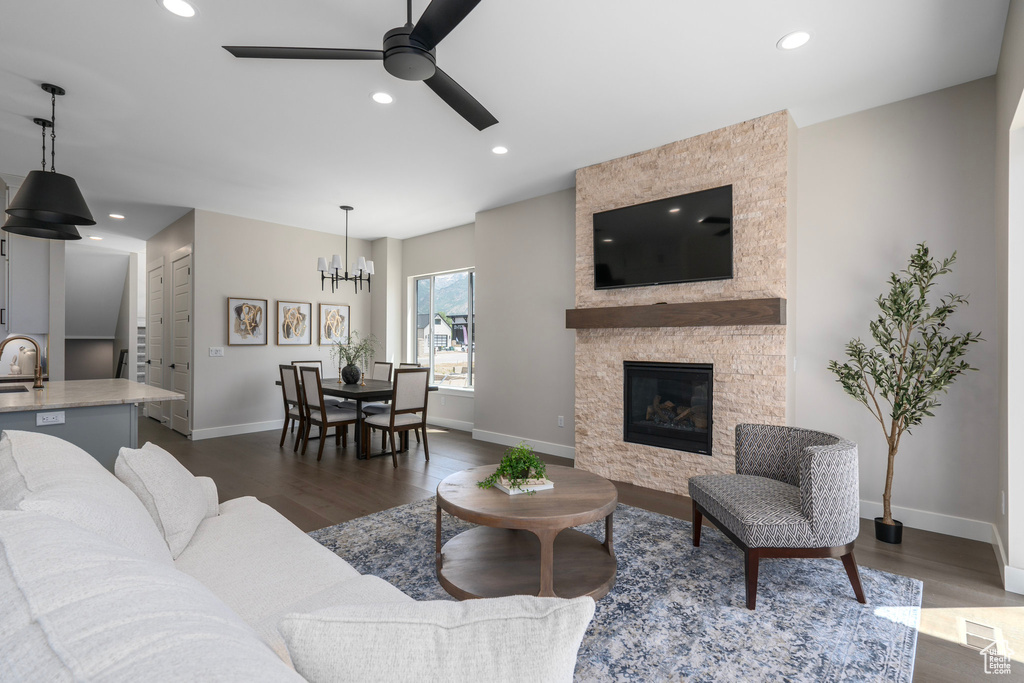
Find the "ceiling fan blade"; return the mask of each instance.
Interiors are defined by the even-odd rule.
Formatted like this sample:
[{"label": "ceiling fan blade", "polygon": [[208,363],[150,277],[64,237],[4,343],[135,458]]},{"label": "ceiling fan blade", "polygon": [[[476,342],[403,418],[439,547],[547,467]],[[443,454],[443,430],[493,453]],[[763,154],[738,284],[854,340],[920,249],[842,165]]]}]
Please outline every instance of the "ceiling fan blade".
[{"label": "ceiling fan blade", "polygon": [[479,4],[480,0],[432,0],[423,13],[410,34],[410,38],[424,45],[428,50],[433,49],[446,36]]},{"label": "ceiling fan blade", "polygon": [[292,47],[227,46],[226,46],[222,47],[237,58],[286,59],[319,60],[383,60],[383,51],[379,50],[322,48]]},{"label": "ceiling fan blade", "polygon": [[454,110],[479,130],[483,130],[497,123],[497,119],[463,88],[449,76],[438,67],[434,75],[423,82]]}]

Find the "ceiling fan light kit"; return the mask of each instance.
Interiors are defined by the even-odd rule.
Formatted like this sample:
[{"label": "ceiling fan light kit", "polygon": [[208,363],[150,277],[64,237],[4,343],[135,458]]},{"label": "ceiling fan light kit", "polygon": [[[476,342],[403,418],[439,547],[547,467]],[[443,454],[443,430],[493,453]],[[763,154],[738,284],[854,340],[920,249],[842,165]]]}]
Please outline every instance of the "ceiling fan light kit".
[{"label": "ceiling fan light kit", "polygon": [[[47,239],[81,239],[75,225],[95,225],[94,220],[74,178],[55,172],[55,97],[65,95],[65,89],[45,82],[40,88],[51,95],[51,119],[34,118],[33,122],[41,127],[43,144],[42,169],[29,172],[6,211],[9,216],[2,229],[11,233]],[[51,168],[46,172],[46,129],[50,128],[51,148]]]},{"label": "ceiling fan light kit", "polygon": [[344,265],[339,254],[333,254],[329,268],[326,257],[318,257],[317,269],[320,273],[322,292],[325,288],[325,281],[331,281],[333,294],[341,282],[350,281],[354,283],[355,290],[357,294],[365,282],[368,292],[370,292],[371,277],[374,273],[374,265],[372,260],[368,260],[361,256],[352,265],[352,273],[348,272],[348,220],[349,212],[355,209],[351,206],[344,205],[339,207],[345,212],[345,260]]},{"label": "ceiling fan light kit", "polygon": [[320,60],[381,60],[387,73],[404,80],[422,81],[439,97],[460,115],[481,131],[497,123],[497,119],[453,79],[437,66],[435,48],[476,6],[481,0],[432,0],[417,22],[413,25],[411,0],[407,0],[407,21],[405,25],[391,29],[383,35],[383,50],[327,48],[238,46],[222,46],[237,58]]}]

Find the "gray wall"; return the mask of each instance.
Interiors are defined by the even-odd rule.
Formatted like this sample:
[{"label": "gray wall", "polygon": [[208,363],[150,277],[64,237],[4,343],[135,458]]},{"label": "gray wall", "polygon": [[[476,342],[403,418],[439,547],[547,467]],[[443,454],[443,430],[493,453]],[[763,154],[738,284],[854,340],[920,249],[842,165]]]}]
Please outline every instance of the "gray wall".
[{"label": "gray wall", "polygon": [[[279,377],[278,365],[294,360],[323,359],[325,375],[335,376],[327,346],[317,345],[318,302],[351,305],[350,329],[364,335],[370,333],[371,299],[365,288],[356,295],[350,282],[332,294],[329,285],[324,293],[316,267],[317,257],[343,253],[345,239],[336,235],[199,210],[195,211],[194,285],[193,437],[199,439],[280,427],[283,416],[281,389],[273,384]],[[227,346],[227,297],[263,298],[268,300],[268,344],[264,346]],[[277,346],[277,300],[308,302],[313,306],[312,346]],[[370,256],[371,244],[365,240],[350,239],[350,260],[359,255]],[[209,358],[209,347],[224,347],[224,357]]]},{"label": "gray wall", "polygon": [[[501,443],[514,443],[521,439],[529,440],[540,451],[572,457],[574,440],[574,332],[565,328],[565,310],[574,307],[575,269],[575,190],[569,189],[476,214],[476,226],[478,378],[477,382],[474,437]],[[557,427],[557,416],[564,416],[564,428]]]},{"label": "gray wall", "polygon": [[105,379],[114,377],[111,358],[115,351],[115,343],[113,339],[66,339],[65,344],[65,359],[66,363],[65,380]]},{"label": "gray wall", "polygon": [[138,299],[145,296],[144,291],[140,293],[138,289],[139,255],[132,252],[129,256],[115,330],[115,337],[112,352],[113,377],[118,377],[118,362],[122,348],[127,351],[125,368],[123,372],[123,377],[135,382],[137,374],[138,320]]},{"label": "gray wall", "polygon": [[896,462],[893,498],[895,515],[909,525],[991,540],[991,525],[998,518],[998,397],[1001,372],[994,216],[994,80],[988,78],[807,127],[799,131],[797,324],[796,425],[836,432],[859,443],[862,510],[868,517],[879,513],[886,466],[886,446],[881,429],[865,408],[846,395],[826,368],[829,359],[842,359],[844,345],[852,336],[869,339],[868,322],[878,314],[874,298],[884,290],[888,273],[903,268],[916,243],[925,240],[936,256],[959,252],[953,273],[941,280],[940,290],[968,294],[971,302],[953,322],[958,331],[981,330],[989,341],[970,349],[969,361],[981,371],[968,374],[953,386],[935,415],[903,439]]},{"label": "gray wall", "polygon": [[94,247],[71,244],[66,247],[65,285],[66,289],[65,333],[68,338],[114,338],[122,298],[126,288],[129,260],[129,254]]}]

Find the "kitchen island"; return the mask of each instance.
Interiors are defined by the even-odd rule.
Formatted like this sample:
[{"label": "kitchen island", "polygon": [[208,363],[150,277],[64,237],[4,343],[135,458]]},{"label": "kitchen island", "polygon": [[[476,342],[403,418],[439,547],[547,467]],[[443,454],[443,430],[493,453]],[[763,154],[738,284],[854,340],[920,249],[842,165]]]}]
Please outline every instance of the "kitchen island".
[{"label": "kitchen island", "polygon": [[32,389],[32,382],[18,383],[6,383],[0,386],[0,429],[11,429],[46,433],[74,443],[88,452],[112,472],[120,446],[138,447],[138,404],[157,401],[184,400],[182,394],[122,379],[85,380],[45,382],[42,389]]}]

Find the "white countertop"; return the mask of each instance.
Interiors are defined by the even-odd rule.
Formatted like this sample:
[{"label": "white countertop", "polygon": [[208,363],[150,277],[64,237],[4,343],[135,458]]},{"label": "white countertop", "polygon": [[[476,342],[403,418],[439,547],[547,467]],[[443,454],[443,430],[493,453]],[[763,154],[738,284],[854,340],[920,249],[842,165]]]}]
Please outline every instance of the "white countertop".
[{"label": "white countertop", "polygon": [[182,400],[186,398],[181,394],[122,379],[99,379],[94,380],[60,381],[45,381],[43,389],[32,389],[31,382],[0,384],[0,388],[21,384],[29,388],[27,392],[0,393],[0,413],[111,405],[171,400]]}]

